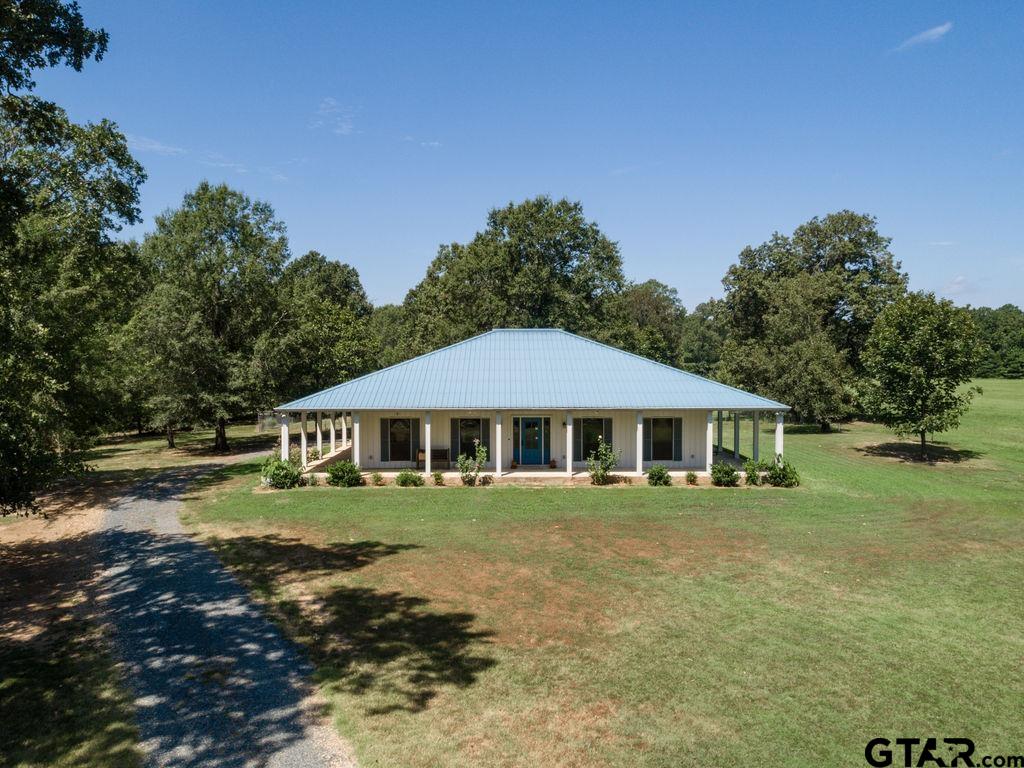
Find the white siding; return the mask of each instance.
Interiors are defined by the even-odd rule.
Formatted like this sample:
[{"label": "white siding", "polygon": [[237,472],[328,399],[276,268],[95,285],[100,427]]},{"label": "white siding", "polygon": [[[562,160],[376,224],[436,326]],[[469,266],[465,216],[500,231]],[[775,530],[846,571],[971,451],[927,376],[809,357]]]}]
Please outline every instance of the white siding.
[{"label": "white siding", "polygon": [[[656,463],[675,469],[691,469],[703,472],[705,467],[707,410],[652,410],[643,412],[644,418],[682,417],[683,458],[681,462],[668,461],[644,462],[645,469]],[[414,462],[380,462],[380,418],[418,418],[420,425],[420,446],[425,448],[425,411],[361,411],[361,451],[362,467],[369,469],[396,469],[415,466]],[[584,418],[612,418],[612,446],[619,456],[618,472],[634,472],[636,465],[636,410],[599,411],[573,411],[574,421]],[[551,456],[560,468],[565,468],[565,411],[503,411],[503,461],[505,471],[510,468],[513,455],[513,418],[519,416],[537,416],[551,418]],[[450,418],[486,418],[490,420],[490,453],[488,469],[494,469],[496,413],[484,411],[455,411],[433,410],[432,415],[432,448],[450,448]],[[586,469],[585,457],[574,457],[574,469]]]}]

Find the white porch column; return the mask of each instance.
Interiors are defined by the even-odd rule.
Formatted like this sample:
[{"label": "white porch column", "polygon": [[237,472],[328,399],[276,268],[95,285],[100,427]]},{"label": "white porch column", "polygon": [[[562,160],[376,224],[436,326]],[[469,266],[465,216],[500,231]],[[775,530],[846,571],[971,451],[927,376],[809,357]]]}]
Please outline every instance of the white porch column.
[{"label": "white porch column", "polygon": [[774,452],[776,457],[781,457],[783,454],[783,434],[784,413],[780,411],[776,413],[775,434],[775,441]]},{"label": "white porch column", "polygon": [[738,460],[740,457],[740,425],[739,414],[735,411],[731,411],[731,416],[733,420],[734,442],[733,452],[734,454],[734,458]]},{"label": "white porch column", "polygon": [[[713,460],[714,438],[714,411],[708,409],[706,421],[706,464],[705,471],[710,473]],[[719,421],[719,426],[722,424]]]},{"label": "white porch column", "polygon": [[637,475],[643,475],[643,411],[637,411]]},{"label": "white porch column", "polygon": [[723,412],[720,408],[717,413],[717,451],[721,454],[723,446]]},{"label": "white porch column", "polygon": [[495,412],[495,473],[498,478],[502,475],[502,460],[503,438],[503,414],[500,412]]},{"label": "white porch column", "polygon": [[330,451],[333,455],[336,449],[336,427],[335,423],[336,417],[336,413],[332,411],[330,414]]},{"label": "white porch column", "polygon": [[431,474],[431,456],[432,434],[432,411],[425,411],[424,418],[425,462],[424,469],[426,474]]},{"label": "white porch column", "polygon": [[322,457],[323,453],[322,415],[322,411],[316,411],[315,417],[316,421],[316,442],[318,455]]},{"label": "white porch column", "polygon": [[359,412],[352,412],[352,462],[360,467],[360,416]]},{"label": "white porch column", "polygon": [[756,410],[753,413],[753,459],[755,462],[759,461],[759,442],[760,420],[760,412]]},{"label": "white porch column", "polygon": [[342,412],[341,424],[342,444],[344,448],[348,441],[348,417],[346,412]]},{"label": "white porch column", "polygon": [[566,423],[566,470],[568,475],[572,478],[573,472],[573,417],[571,413],[567,411],[565,415]]},{"label": "white porch column", "polygon": [[279,417],[281,440],[280,457],[282,461],[287,461],[289,457],[289,443],[290,439],[289,430],[289,414],[284,414]]},{"label": "white porch column", "polygon": [[301,432],[300,435],[301,466],[304,470],[307,466],[307,435],[306,412],[302,411],[300,417]]}]

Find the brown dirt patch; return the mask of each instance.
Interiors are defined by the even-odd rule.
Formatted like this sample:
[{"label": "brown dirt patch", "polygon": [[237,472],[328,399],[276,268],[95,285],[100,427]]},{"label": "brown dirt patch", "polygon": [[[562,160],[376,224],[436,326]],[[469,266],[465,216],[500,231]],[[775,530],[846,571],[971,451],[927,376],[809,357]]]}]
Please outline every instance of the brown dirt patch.
[{"label": "brown dirt patch", "polygon": [[620,570],[661,569],[683,575],[696,576],[719,569],[724,565],[764,560],[766,553],[765,543],[762,537],[734,529],[727,529],[692,517],[678,524],[647,520],[631,520],[620,522],[601,521],[579,517],[541,525],[526,523],[510,526],[502,530],[501,538],[515,542],[516,549],[529,559],[554,554],[573,553],[596,565]]}]

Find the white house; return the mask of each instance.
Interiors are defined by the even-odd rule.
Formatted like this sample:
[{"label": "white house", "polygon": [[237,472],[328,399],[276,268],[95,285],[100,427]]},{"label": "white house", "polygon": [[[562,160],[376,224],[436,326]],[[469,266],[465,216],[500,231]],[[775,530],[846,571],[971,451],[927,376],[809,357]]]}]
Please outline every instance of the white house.
[{"label": "white house", "polygon": [[[619,456],[619,470],[640,474],[656,463],[677,470],[709,472],[716,448],[723,456],[723,412],[752,414],[755,428],[752,455],[757,459],[759,423],[763,414],[775,417],[775,455],[783,454],[783,414],[789,406],[557,329],[497,329],[279,406],[276,410],[282,429],[282,458],[287,458],[291,421],[301,422],[302,457],[306,457],[307,422],[314,422],[317,446],[327,458],[343,453],[362,468],[388,470],[415,467],[428,471],[448,467],[460,453],[472,453],[476,439],[488,447],[488,470],[500,475],[513,471],[557,470],[569,475],[586,469],[586,459],[602,436]],[[739,458],[739,422],[733,419],[732,454]],[[325,429],[330,431],[325,452]]]}]

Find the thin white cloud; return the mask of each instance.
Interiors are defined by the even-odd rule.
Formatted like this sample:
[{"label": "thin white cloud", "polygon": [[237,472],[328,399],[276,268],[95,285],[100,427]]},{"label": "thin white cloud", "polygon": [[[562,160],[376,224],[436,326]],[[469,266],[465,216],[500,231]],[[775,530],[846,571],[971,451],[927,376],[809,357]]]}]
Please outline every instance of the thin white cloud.
[{"label": "thin white cloud", "polygon": [[180,156],[188,153],[187,149],[171,145],[165,144],[155,139],[129,134],[127,136],[129,147],[134,151],[145,153],[151,153],[166,156]]},{"label": "thin white cloud", "polygon": [[953,27],[953,23],[950,20],[942,24],[923,31],[905,40],[893,50],[897,53],[922,44],[940,42]]},{"label": "thin white cloud", "polygon": [[212,152],[207,152],[200,162],[209,166],[231,170],[241,174],[248,173],[248,167],[241,163],[231,160],[220,153]]},{"label": "thin white cloud", "polygon": [[343,107],[332,97],[324,97],[321,101],[310,122],[310,127],[316,129],[325,129],[337,135],[351,135],[356,133],[354,118],[354,109]]},{"label": "thin white cloud", "polygon": [[403,142],[415,144],[423,148],[430,149],[437,149],[444,145],[439,141],[433,140],[425,140],[419,139],[411,135],[405,135],[402,139]]},{"label": "thin white cloud", "polygon": [[[194,151],[186,148],[165,144],[155,139],[130,134],[126,135],[130,148],[135,152],[156,154],[171,157],[187,157],[192,161],[207,166],[232,171],[238,174],[250,174],[250,169],[246,164],[232,159],[218,152],[208,151]],[[270,166],[262,166],[255,169],[256,174],[268,177],[277,182],[286,182],[290,179],[280,170],[279,166],[305,162],[305,159],[298,158]]]},{"label": "thin white cloud", "polygon": [[974,288],[974,284],[964,275],[958,275],[946,283],[941,292],[946,296],[955,297],[973,292]]}]

